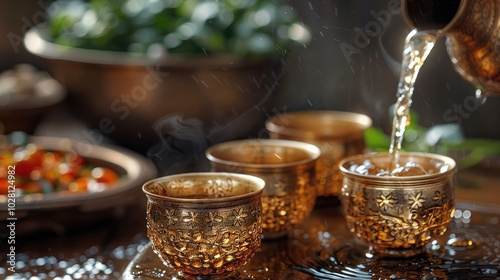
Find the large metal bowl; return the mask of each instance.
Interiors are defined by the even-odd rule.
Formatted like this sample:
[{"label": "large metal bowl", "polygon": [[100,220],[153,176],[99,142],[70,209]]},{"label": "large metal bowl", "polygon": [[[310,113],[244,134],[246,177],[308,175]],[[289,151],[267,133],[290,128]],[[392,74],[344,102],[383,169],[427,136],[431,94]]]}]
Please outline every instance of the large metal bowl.
[{"label": "large metal bowl", "polygon": [[0,218],[2,223],[10,221],[9,210],[13,207],[13,216],[17,222],[17,232],[21,235],[41,231],[53,231],[61,234],[76,228],[80,228],[110,218],[119,218],[131,204],[140,202],[137,195],[142,195],[142,184],[158,175],[154,165],[142,156],[126,149],[111,146],[93,145],[67,138],[53,137],[31,136],[30,141],[42,149],[50,151],[75,151],[90,163],[110,168],[121,175],[120,181],[114,186],[100,192],[89,192],[75,193],[61,192],[42,194],[33,194],[23,195],[15,198],[15,202],[10,201],[8,195],[0,195]]},{"label": "large metal bowl", "polygon": [[[106,135],[124,145],[143,150],[163,139],[171,137],[197,138],[206,137],[208,141],[214,143],[246,136],[262,127],[266,116],[266,107],[283,72],[278,72],[279,62],[256,62],[230,56],[194,56],[184,57],[163,55],[153,58],[128,54],[124,53],[72,48],[55,44],[45,39],[44,26],[37,26],[28,31],[24,38],[24,45],[30,53],[48,59],[51,75],[66,87],[73,111],[86,120],[94,130],[87,134],[96,140]],[[192,131],[183,133],[179,130]]]}]

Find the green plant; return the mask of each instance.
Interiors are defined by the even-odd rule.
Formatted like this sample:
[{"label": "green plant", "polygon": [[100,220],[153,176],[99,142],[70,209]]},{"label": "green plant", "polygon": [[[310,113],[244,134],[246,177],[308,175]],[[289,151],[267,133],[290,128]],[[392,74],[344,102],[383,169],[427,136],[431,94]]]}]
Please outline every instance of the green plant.
[{"label": "green plant", "polygon": [[[500,154],[500,140],[480,139],[465,138],[461,128],[459,124],[453,123],[435,125],[429,128],[425,128],[419,124],[418,114],[411,112],[410,117],[411,123],[406,127],[402,145],[403,150],[411,151],[437,153],[451,156],[456,159],[459,168],[466,168],[475,166],[488,157]],[[382,130],[375,127],[371,127],[365,131],[365,141],[368,149],[375,151],[388,151],[390,146],[390,137]]]},{"label": "green plant", "polygon": [[233,54],[243,57],[260,57],[272,55],[283,55],[291,46],[307,44],[310,38],[309,30],[300,22],[296,13],[291,6],[278,0],[86,0],[60,0],[53,3],[48,10],[49,39],[56,43],[73,47],[147,54],[167,53],[212,55],[217,54]]}]

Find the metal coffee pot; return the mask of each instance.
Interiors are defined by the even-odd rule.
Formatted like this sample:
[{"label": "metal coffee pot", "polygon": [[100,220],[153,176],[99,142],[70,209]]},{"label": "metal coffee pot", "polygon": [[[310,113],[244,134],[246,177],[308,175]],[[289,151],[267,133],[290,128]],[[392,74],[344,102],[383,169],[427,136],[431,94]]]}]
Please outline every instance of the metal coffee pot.
[{"label": "metal coffee pot", "polygon": [[456,70],[463,78],[479,89],[483,96],[490,95],[500,96],[500,0],[402,0],[402,7],[403,17],[409,26],[421,31],[428,30],[439,30],[438,37],[446,37],[447,51]]}]

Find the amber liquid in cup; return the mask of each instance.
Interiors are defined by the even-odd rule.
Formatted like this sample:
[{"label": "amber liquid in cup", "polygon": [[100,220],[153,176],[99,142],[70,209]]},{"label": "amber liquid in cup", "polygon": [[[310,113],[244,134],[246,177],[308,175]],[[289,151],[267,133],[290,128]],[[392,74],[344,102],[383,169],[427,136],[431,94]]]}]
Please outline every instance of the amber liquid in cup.
[{"label": "amber liquid in cup", "polygon": [[424,252],[426,245],[440,237],[444,233],[454,214],[455,209],[454,190],[454,182],[455,162],[450,158],[441,155],[418,153],[400,153],[400,160],[406,164],[394,172],[385,170],[391,157],[389,153],[380,153],[353,156],[343,160],[339,165],[344,177],[341,200],[349,229],[359,241],[367,245],[377,256],[400,257],[408,257]]}]

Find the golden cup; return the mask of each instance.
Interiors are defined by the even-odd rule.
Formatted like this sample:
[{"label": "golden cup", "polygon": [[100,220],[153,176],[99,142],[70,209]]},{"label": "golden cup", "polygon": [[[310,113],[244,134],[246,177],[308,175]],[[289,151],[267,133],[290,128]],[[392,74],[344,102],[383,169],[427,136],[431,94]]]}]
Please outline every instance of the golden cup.
[{"label": "golden cup", "polygon": [[454,160],[445,156],[435,154],[400,152],[400,163],[413,162],[427,171],[427,175],[397,176],[381,176],[358,173],[359,168],[367,170],[375,166],[389,166],[390,153],[361,154],[347,158],[340,162],[340,169],[343,175],[343,183],[341,200],[348,227],[355,237],[367,245],[377,255],[387,257],[408,257],[416,255],[425,251],[425,246],[432,241],[438,239],[446,230],[454,214],[455,209],[454,190],[454,176],[456,165]]},{"label": "golden cup", "polygon": [[338,196],[341,190],[342,176],[338,168],[338,164],[340,160],[348,156],[359,154],[365,152],[364,131],[372,125],[372,121],[368,116],[356,113],[324,110],[325,111],[305,111],[289,113],[278,115],[266,120],[265,126],[270,133],[270,138],[275,139],[286,139],[307,142],[315,145],[320,148],[322,155],[318,160],[316,169],[317,175],[317,196]]},{"label": "golden cup", "polygon": [[300,226],[310,214],[315,204],[316,195],[315,182],[315,163],[321,154],[319,148],[311,144],[296,141],[263,139],[255,139],[253,140],[239,140],[217,144],[207,149],[206,155],[210,162],[212,171],[244,173],[257,176],[264,179],[266,185],[262,198],[263,207],[262,218],[263,235],[267,240],[285,236],[290,230]]},{"label": "golden cup", "polygon": [[236,269],[247,263],[259,247],[261,243],[262,227],[261,217],[262,209],[261,198],[265,183],[262,179],[253,176],[241,174],[207,172],[179,174],[158,178],[143,184],[143,191],[147,197],[147,234],[151,241],[153,250],[157,254],[164,264],[178,272],[181,278],[188,278],[199,279],[205,277],[217,277],[226,278],[238,275]]}]

